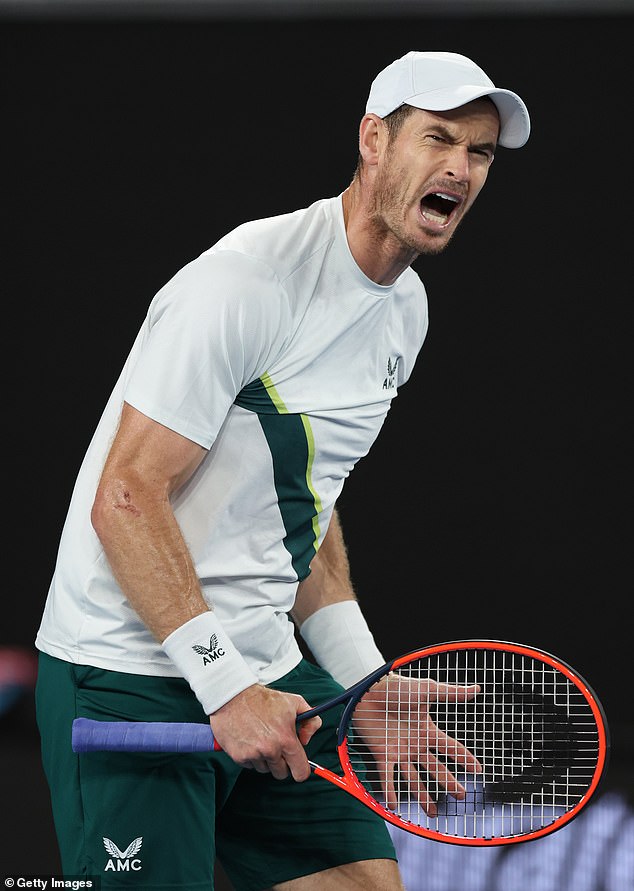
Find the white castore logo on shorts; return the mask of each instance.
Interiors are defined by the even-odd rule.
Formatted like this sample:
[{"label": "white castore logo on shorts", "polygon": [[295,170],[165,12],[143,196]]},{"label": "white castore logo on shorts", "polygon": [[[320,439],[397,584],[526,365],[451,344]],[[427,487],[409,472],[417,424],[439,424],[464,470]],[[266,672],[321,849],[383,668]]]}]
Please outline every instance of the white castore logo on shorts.
[{"label": "white castore logo on shorts", "polygon": [[136,858],[143,842],[143,838],[139,837],[133,840],[124,851],[121,851],[113,841],[103,836],[104,847],[110,856],[103,871],[139,871],[142,867],[140,859]]},{"label": "white castore logo on shorts", "polygon": [[210,638],[209,643],[209,647],[202,645],[195,645],[191,647],[195,652],[202,656],[203,665],[211,664],[212,662],[225,655],[225,651],[219,644],[217,635],[213,634]]}]

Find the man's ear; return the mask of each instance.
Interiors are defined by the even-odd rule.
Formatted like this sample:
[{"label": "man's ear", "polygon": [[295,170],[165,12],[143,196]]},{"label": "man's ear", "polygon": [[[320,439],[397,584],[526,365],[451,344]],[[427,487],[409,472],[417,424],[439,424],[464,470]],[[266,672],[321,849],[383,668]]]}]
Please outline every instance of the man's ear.
[{"label": "man's ear", "polygon": [[380,157],[386,137],[386,129],[381,118],[374,114],[370,113],[365,115],[360,122],[359,133],[359,152],[365,164],[369,166],[376,166]]}]

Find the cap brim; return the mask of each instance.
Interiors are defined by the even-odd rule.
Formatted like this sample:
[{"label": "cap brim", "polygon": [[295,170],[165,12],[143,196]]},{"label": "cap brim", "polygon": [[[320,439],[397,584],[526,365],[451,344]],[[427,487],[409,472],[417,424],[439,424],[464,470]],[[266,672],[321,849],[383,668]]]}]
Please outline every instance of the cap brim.
[{"label": "cap brim", "polygon": [[500,117],[500,131],[498,143],[507,148],[521,148],[527,141],[530,134],[530,119],[527,107],[520,97],[512,91],[479,85],[463,85],[416,94],[404,100],[405,104],[429,111],[448,111],[459,107],[484,96],[489,96],[496,106]]}]

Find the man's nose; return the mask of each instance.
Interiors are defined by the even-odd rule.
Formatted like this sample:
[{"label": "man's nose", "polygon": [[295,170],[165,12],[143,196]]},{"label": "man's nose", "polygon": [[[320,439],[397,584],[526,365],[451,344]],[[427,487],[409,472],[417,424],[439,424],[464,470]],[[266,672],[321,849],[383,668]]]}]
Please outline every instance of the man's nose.
[{"label": "man's nose", "polygon": [[446,160],[446,174],[460,182],[467,182],[470,174],[470,156],[467,146],[455,145],[450,147],[448,156]]}]

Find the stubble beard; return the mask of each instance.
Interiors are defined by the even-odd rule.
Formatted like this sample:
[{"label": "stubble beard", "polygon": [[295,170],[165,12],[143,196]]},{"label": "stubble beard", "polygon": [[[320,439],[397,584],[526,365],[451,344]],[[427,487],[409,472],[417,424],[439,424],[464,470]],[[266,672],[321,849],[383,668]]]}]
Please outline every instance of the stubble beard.
[{"label": "stubble beard", "polygon": [[432,256],[440,254],[447,247],[453,236],[455,227],[449,232],[430,232],[424,233],[420,230],[415,234],[409,231],[405,214],[409,208],[404,191],[400,189],[398,183],[405,179],[400,170],[386,170],[385,168],[378,173],[375,183],[373,204],[370,212],[378,240],[383,240],[386,234],[391,233],[394,237],[406,250],[414,252],[418,255]]}]

